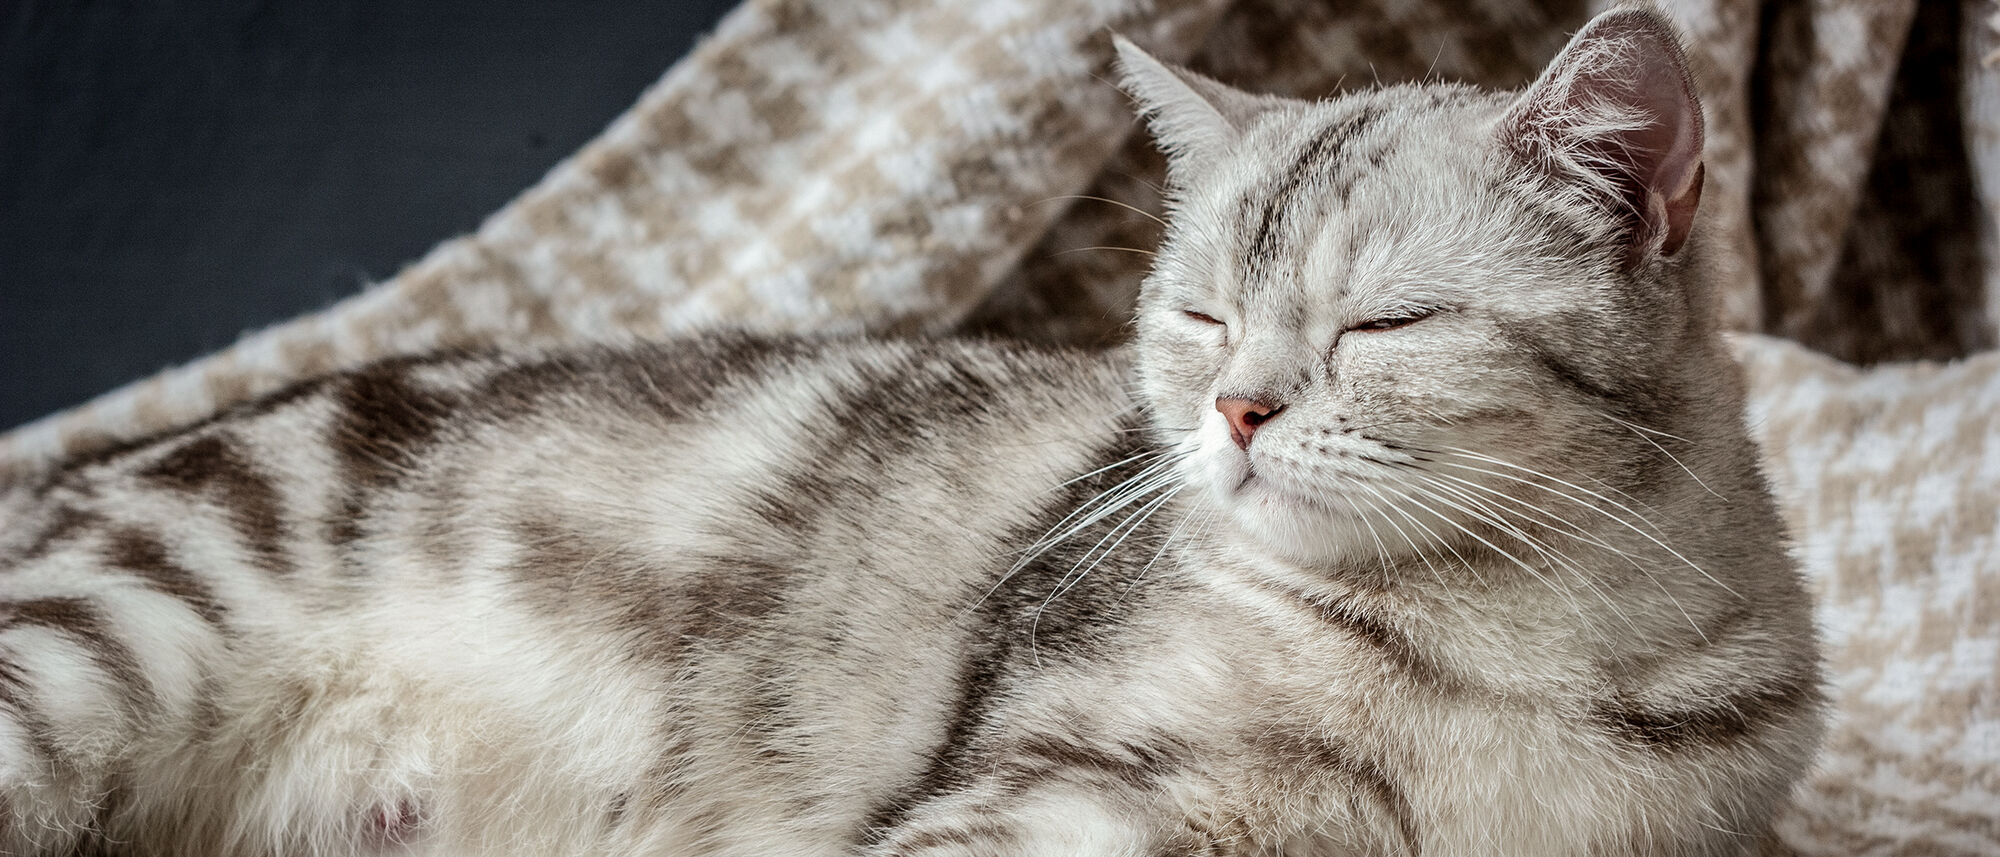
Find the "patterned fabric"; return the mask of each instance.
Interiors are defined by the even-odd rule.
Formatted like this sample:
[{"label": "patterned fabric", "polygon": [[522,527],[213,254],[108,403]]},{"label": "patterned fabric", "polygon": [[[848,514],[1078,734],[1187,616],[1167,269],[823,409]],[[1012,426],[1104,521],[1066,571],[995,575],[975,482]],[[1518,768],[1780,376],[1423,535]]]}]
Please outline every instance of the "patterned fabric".
[{"label": "patterned fabric", "polygon": [[1781,831],[1799,852],[1819,855],[2000,853],[2000,429],[2000,352],[1988,352],[1955,364],[1911,363],[1862,370],[1778,339],[1750,336],[1739,341],[1753,394],[1749,421],[1768,454],[1767,466],[1808,570],[1815,581],[1837,702],[1826,751]]},{"label": "patterned fabric", "polygon": [[[189,421],[308,375],[435,347],[594,341],[724,326],[798,330],[985,331],[1064,341],[1116,342],[1158,231],[1160,160],[1134,128],[1126,102],[1106,81],[1113,30],[1243,88],[1307,96],[1432,76],[1506,87],[1524,83],[1594,8],[1581,0],[980,0],[750,0],[606,132],[470,235],[444,244],[393,279],[329,310],[252,335],[227,350],[0,437],[0,479],[62,454],[79,454]],[[1755,397],[1752,417],[1822,604],[1839,714],[1822,762],[1780,827],[1790,847],[1809,855],[1926,854],[2000,855],[2000,352],[1934,364],[1994,347],[2000,278],[2000,7],[1987,0],[1661,0],[1683,24],[1709,116],[1707,226],[1728,259],[1722,310],[1734,328],[1775,334],[1739,340]]]}]

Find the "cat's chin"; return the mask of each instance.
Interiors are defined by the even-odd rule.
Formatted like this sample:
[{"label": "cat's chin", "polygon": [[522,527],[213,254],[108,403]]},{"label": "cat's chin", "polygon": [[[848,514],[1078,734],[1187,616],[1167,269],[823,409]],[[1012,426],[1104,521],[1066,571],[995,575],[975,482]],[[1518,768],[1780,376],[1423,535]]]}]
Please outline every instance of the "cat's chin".
[{"label": "cat's chin", "polygon": [[1340,563],[1357,557],[1380,558],[1383,548],[1377,539],[1382,537],[1370,529],[1366,504],[1333,492],[1303,490],[1286,485],[1266,475],[1252,473],[1217,493],[1237,528],[1248,541],[1292,560],[1311,564]]}]

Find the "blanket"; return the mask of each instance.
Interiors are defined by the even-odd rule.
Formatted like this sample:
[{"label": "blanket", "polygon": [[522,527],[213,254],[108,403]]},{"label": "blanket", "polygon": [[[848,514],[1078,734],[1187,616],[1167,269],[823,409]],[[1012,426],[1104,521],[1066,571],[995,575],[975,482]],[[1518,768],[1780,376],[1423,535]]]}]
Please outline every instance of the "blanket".
[{"label": "blanket", "polygon": [[[1118,343],[1158,227],[1162,165],[1108,76],[1113,31],[1243,89],[1307,96],[1432,77],[1506,88],[1525,83],[1597,6],[1570,0],[749,0],[601,135],[488,220],[355,298],[0,437],[0,489],[50,463],[190,423],[297,379],[387,356],[455,346],[544,345],[665,336],[702,328],[986,334],[1104,345]],[[1703,225],[1725,255],[1721,305],[1753,389],[1749,418],[1820,603],[1836,715],[1826,748],[1778,824],[1787,846],[1805,855],[2000,855],[2000,354],[1994,347],[2000,277],[2000,7],[1978,0],[1661,0],[1684,29],[1710,129]]]}]

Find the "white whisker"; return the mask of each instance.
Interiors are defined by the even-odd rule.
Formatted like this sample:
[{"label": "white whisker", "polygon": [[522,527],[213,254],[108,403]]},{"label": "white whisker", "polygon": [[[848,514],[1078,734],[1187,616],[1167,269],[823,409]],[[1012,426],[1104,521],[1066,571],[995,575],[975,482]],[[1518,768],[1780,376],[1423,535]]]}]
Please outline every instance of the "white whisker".
[{"label": "white whisker", "polygon": [[1153,221],[1163,227],[1167,226],[1166,221],[1153,213],[1121,201],[1100,196],[1077,194],[1066,194],[1052,197],[1039,201],[1043,203],[1070,200],[1084,200],[1101,202],[1111,204],[1141,215]]},{"label": "white whisker", "polygon": [[[1600,415],[1628,429],[1659,451],[1686,473],[1702,488],[1717,499],[1724,499],[1721,494],[1715,491],[1690,468],[1661,444],[1648,435],[1642,427],[1611,415],[1600,413]],[[1654,432],[1670,439],[1680,439],[1663,432]]]},{"label": "white whisker", "polygon": [[[1598,512],[1647,539],[1672,555],[1715,585],[1740,598],[1740,594],[1719,580],[1658,537],[1596,505],[1582,501],[1573,496],[1529,480],[1520,479],[1466,465],[1440,461],[1441,464],[1476,470],[1534,486]],[[1459,455],[1512,468],[1544,478],[1581,492],[1618,508],[1637,518],[1655,531],[1665,535],[1649,519],[1627,506],[1598,493],[1542,472],[1499,459],[1465,450],[1453,448]]]},{"label": "white whisker", "polygon": [[[1412,552],[1440,585],[1448,585],[1445,577],[1431,558],[1384,510],[1399,512],[1388,498],[1376,491],[1373,498],[1362,498],[1381,518],[1383,522],[1396,529],[1410,547]],[[1377,533],[1374,524],[1363,517],[1363,521],[1367,526],[1376,542],[1385,577],[1393,574],[1393,564],[1387,555],[1386,545]],[[1467,567],[1477,578],[1477,571]]]},{"label": "white whisker", "polygon": [[[1426,510],[1444,522],[1484,545],[1490,550],[1512,562],[1547,587],[1553,593],[1569,601],[1573,613],[1582,615],[1581,607],[1567,591],[1556,585],[1531,564],[1461,524],[1450,516],[1439,513],[1436,509],[1426,506]],[[1425,495],[1465,512],[1463,507],[1433,492],[1424,491]],[[1422,492],[1421,486],[1406,486]],[[1421,505],[1426,505],[1416,498],[1411,497]]]},{"label": "white whisker", "polygon": [[[1393,501],[1385,497],[1385,501],[1391,509],[1402,516],[1414,526],[1424,531],[1436,543],[1442,546],[1483,586],[1487,583],[1475,566],[1456,550],[1449,541]],[[1393,493],[1401,500],[1415,502],[1407,493],[1384,484],[1383,490]],[[1423,560],[1430,561],[1405,531],[1405,539]],[[1435,510],[1423,505],[1419,501],[1418,506],[1434,517],[1442,518]],[[1396,527],[1401,532],[1401,526]]]},{"label": "white whisker", "polygon": [[[1623,621],[1636,631],[1637,627],[1626,613],[1591,579],[1591,575],[1571,555],[1535,538],[1519,525],[1505,517],[1504,511],[1470,493],[1434,480],[1427,480],[1432,489],[1450,493],[1475,507],[1465,511],[1528,546],[1545,559],[1556,564],[1557,568],[1568,571]],[[1437,499],[1450,503],[1449,499],[1438,495]]]},{"label": "white whisker", "polygon": [[[1035,609],[1028,633],[1031,658],[1039,664],[1039,655],[1036,643],[1040,622],[1048,607],[1064,594],[1079,584],[1149,519],[1181,490],[1183,486],[1175,486],[1130,514],[1083,554]],[[1114,535],[1118,536],[1107,548],[1103,543]]]}]

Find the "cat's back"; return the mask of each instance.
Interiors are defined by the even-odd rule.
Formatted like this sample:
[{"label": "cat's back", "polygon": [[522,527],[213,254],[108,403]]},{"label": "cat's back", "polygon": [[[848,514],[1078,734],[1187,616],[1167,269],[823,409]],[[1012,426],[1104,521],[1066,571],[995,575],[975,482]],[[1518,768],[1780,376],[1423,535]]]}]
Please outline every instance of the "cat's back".
[{"label": "cat's back", "polygon": [[[990,342],[785,339],[736,335],[654,344],[544,352],[440,354],[389,360],[297,385],[196,426],[75,462],[11,499],[0,561],[32,577],[36,567],[103,565],[178,579],[185,573],[244,591],[203,595],[180,583],[165,587],[196,601],[254,596],[316,607],[464,589],[470,574],[503,577],[510,595],[567,607],[576,586],[608,587],[619,564],[655,567],[646,587],[701,583],[693,570],[724,562],[745,576],[753,566],[838,573],[852,583],[878,569],[877,589],[895,580],[982,573],[1059,499],[1050,492],[1100,458],[1142,445],[1118,357]],[[247,620],[289,629],[297,617],[264,615]]]},{"label": "cat's back", "polygon": [[[789,544],[826,525],[896,526],[890,513],[947,512],[962,499],[989,513],[1017,481],[1067,469],[1066,453],[1090,448],[1134,423],[1118,357],[980,341],[835,341],[728,335],[657,344],[521,353],[446,353],[388,360],[296,385],[198,425],[69,463],[37,485],[17,486],[6,508],[14,521],[0,557],[38,555],[121,511],[143,516],[170,495],[181,514],[212,512],[232,525],[240,563],[289,577],[306,565],[323,572],[330,558],[287,555],[313,545],[365,564],[372,544],[419,537],[417,521],[497,524],[547,527],[563,515],[644,522],[663,543],[737,539],[754,551]],[[906,491],[943,474],[954,484],[951,495],[910,499]],[[836,495],[852,495],[883,515],[817,514],[842,512]],[[466,559],[441,542],[428,552]]]}]

